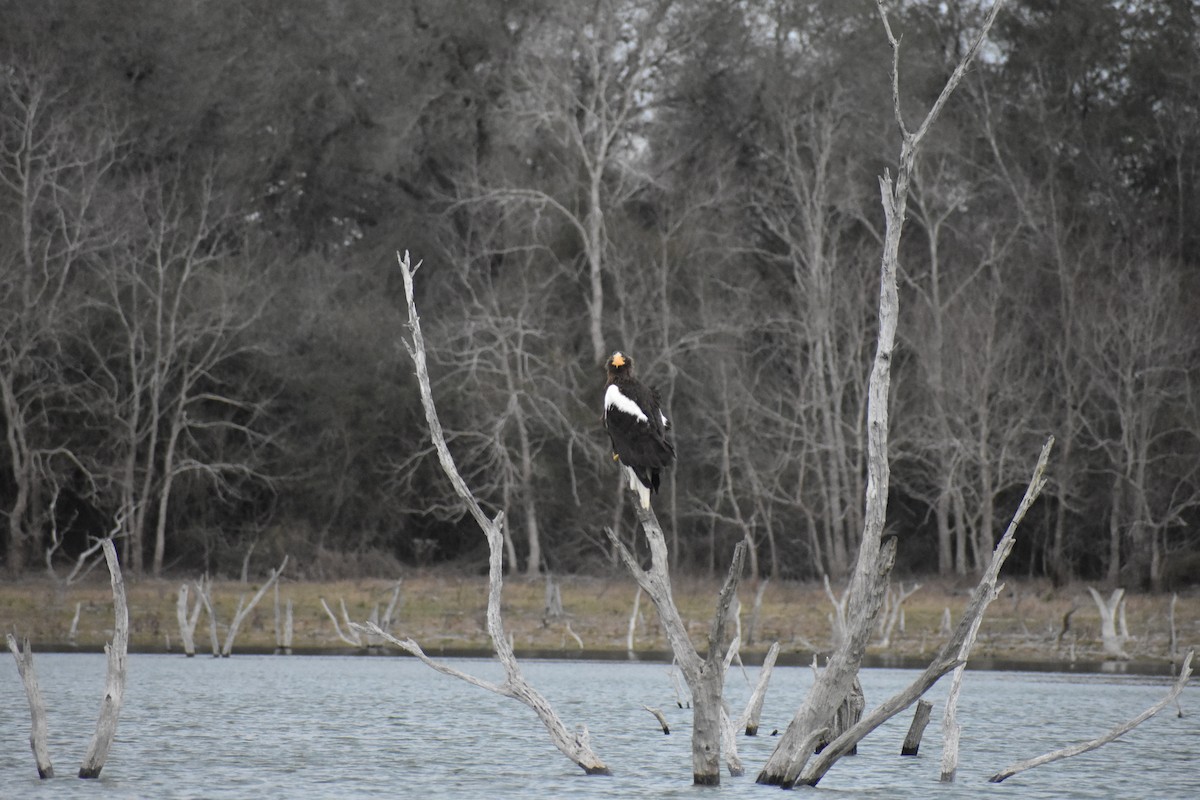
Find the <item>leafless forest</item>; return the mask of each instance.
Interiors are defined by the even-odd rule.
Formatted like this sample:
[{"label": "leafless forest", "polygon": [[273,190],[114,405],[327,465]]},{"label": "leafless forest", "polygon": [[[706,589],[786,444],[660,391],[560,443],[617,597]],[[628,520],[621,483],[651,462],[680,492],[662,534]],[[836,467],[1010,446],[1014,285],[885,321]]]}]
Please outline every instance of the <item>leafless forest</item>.
[{"label": "leafless forest", "polygon": [[[678,570],[723,575],[734,544],[749,536],[748,570],[762,577],[846,576],[863,529],[867,403],[883,223],[878,181],[896,157],[889,47],[871,1],[453,0],[156,3],[0,0],[0,501],[3,557],[9,574],[61,571],[102,534],[117,533],[128,572],[267,570],[285,555],[308,577],[394,573],[399,564],[451,563],[482,571],[487,551],[435,459],[407,354],[397,248],[422,261],[419,298],[439,408],[456,461],[490,513],[506,511],[508,561],[525,573],[617,570],[603,527],[634,520],[599,421],[605,356],[620,347],[670,411],[680,460],[654,503]],[[897,570],[948,575],[979,573],[1028,479],[1030,454],[1056,436],[1050,482],[1028,516],[1008,569],[1017,574],[1157,589],[1183,586],[1200,574],[1200,7],[1189,0],[1014,0],[923,147],[901,252],[899,338],[892,383],[890,531],[899,537]],[[979,23],[978,3],[909,1],[892,11],[901,51],[901,105],[928,109]]]}]

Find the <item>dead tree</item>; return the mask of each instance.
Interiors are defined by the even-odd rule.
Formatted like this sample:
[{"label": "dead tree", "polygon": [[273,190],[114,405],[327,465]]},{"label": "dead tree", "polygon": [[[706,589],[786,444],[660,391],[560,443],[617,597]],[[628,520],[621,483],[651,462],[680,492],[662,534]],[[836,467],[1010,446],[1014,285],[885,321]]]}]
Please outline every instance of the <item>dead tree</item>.
[{"label": "dead tree", "polygon": [[340,624],[337,617],[327,604],[325,598],[321,597],[319,601],[332,623],[336,634],[344,643],[356,648],[364,647],[364,642],[355,629],[350,618],[343,599],[339,598],[340,608],[345,628]]},{"label": "dead tree", "polygon": [[437,671],[458,678],[481,688],[519,701],[533,709],[547,729],[555,746],[587,774],[610,774],[610,770],[592,749],[586,725],[581,725],[575,733],[570,732],[544,697],[522,676],[509,639],[504,631],[501,618],[501,594],[503,578],[503,511],[489,518],[461,476],[447,445],[432,394],[423,336],[415,303],[413,277],[416,267],[412,267],[408,254],[397,254],[405,291],[411,340],[403,343],[414,363],[423,407],[431,438],[444,473],[486,537],[489,548],[489,586],[487,624],[494,651],[505,670],[506,678],[502,684],[492,684],[430,659],[413,639],[400,640],[373,624],[361,626],[363,630],[409,652]]},{"label": "dead tree", "polygon": [[[126,681],[126,665],[128,646],[129,618],[123,579],[111,537],[102,540],[102,547],[109,571],[114,605],[114,639],[105,646],[107,669],[105,689],[95,731],[78,774],[81,779],[98,778],[107,759],[118,723]],[[47,746],[48,736],[45,707],[34,671],[32,653],[27,639],[24,644],[24,653],[19,649],[14,636],[10,633],[7,637],[8,645],[13,654],[29,700],[31,715],[31,730],[30,741],[39,775],[43,779],[52,778],[54,773]]]},{"label": "dead tree", "polygon": [[[909,188],[919,147],[980,48],[1004,1],[996,0],[981,27],[922,122],[914,132],[909,129],[902,115],[899,87],[899,42],[893,33],[884,1],[877,0],[877,8],[893,55],[891,83],[894,116],[902,136],[900,159],[894,182],[887,173],[879,179],[886,225],[881,261],[877,345],[868,385],[867,420],[868,463],[864,525],[856,565],[848,588],[847,633],[789,725],[757,779],[759,783],[790,787],[796,784],[810,756],[816,732],[827,725],[848,694],[857,673],[884,594],[895,552],[895,539],[884,545],[883,535],[890,476],[888,443],[890,379],[898,316],[897,272],[901,237],[907,208]],[[838,752],[832,743],[821,755]]]},{"label": "dead tree", "polygon": [[906,756],[917,756],[924,731],[928,724],[932,710],[932,702],[923,699],[918,701],[913,720],[902,744],[901,755]]},{"label": "dead tree", "polygon": [[780,650],[780,645],[777,640],[772,645],[766,655],[755,687],[744,711],[738,722],[737,727],[744,728],[746,736],[757,736],[762,707],[771,675]]},{"label": "dead tree", "polygon": [[1048,753],[1038,757],[1016,763],[994,774],[989,778],[989,782],[999,783],[1014,775],[1032,768],[1094,750],[1118,738],[1158,713],[1177,698],[1187,683],[1192,671],[1191,664],[1195,650],[1189,650],[1185,658],[1178,678],[1166,696],[1134,718],[1117,726],[1103,735],[1089,741]]},{"label": "dead tree", "polygon": [[248,604],[244,604],[244,595],[239,598],[238,606],[227,632],[225,642],[221,652],[222,657],[229,657],[232,653],[233,644],[237,633],[245,617],[250,613],[270,587],[277,581],[285,568],[289,557],[285,555],[279,567],[271,571],[267,580],[256,592]]},{"label": "dead tree", "polygon": [[795,783],[816,785],[837,760],[876,728],[917,701],[940,677],[964,663],[970,648],[965,645],[973,639],[985,611],[998,594],[997,577],[1015,542],[1015,532],[1024,516],[1045,485],[1045,473],[1053,443],[1052,436],[1044,445],[1030,482],[1014,516],[993,552],[991,560],[960,619],[953,635],[923,672],[906,688],[873,710],[832,742],[808,765]]},{"label": "dead tree", "polygon": [[[1124,619],[1125,590],[1121,588],[1114,589],[1107,601],[1092,587],[1088,586],[1088,591],[1092,597],[1101,617],[1101,632],[1102,646],[1105,654],[1113,658],[1126,660],[1131,658],[1124,648],[1124,643],[1128,637]],[[1121,620],[1121,632],[1117,633],[1117,619]]]},{"label": "dead tree", "polygon": [[186,657],[194,657],[195,653],[194,632],[203,603],[202,597],[198,595],[189,613],[189,589],[187,583],[183,583],[179,591],[176,608],[181,640]]},{"label": "dead tree", "polygon": [[650,569],[643,569],[629,549],[610,527],[605,530],[618,555],[656,607],[666,636],[692,695],[693,715],[692,756],[694,785],[719,785],[722,742],[724,725],[722,720],[724,681],[727,666],[722,649],[728,615],[746,557],[747,546],[744,539],[736,545],[728,575],[719,595],[708,639],[708,654],[702,659],[691,642],[687,628],[673,600],[668,567],[668,551],[664,535],[653,510],[636,503],[635,510],[649,546],[651,561]]},{"label": "dead tree", "polygon": [[107,758],[116,730],[121,708],[126,680],[126,667],[129,625],[129,619],[123,580],[115,549],[111,539],[105,539],[103,545],[104,553],[109,569],[114,602],[114,634],[112,642],[106,645],[107,665],[106,685],[95,732],[79,773],[79,778],[98,778]]},{"label": "dead tree", "polygon": [[19,648],[16,638],[10,632],[7,636],[8,646],[16,661],[19,674],[23,682],[30,708],[31,720],[30,743],[39,775],[43,779],[54,778],[54,771],[47,744],[48,731],[46,717],[46,709],[34,670],[32,650],[28,638],[24,639],[23,651]]}]

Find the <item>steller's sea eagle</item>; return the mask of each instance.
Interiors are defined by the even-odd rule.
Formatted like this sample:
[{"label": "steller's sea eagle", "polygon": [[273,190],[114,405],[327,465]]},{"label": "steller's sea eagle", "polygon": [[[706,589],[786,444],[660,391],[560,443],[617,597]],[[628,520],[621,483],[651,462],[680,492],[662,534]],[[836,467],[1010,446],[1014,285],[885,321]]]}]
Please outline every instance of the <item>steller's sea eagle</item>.
[{"label": "steller's sea eagle", "polygon": [[618,350],[606,361],[607,380],[604,398],[604,423],[611,440],[614,460],[619,461],[626,471],[631,489],[637,491],[643,508],[650,508],[650,493],[657,492],[660,484],[660,470],[669,466],[675,458],[675,449],[669,437],[670,423],[661,409],[658,394],[639,382],[635,376],[632,358]]}]

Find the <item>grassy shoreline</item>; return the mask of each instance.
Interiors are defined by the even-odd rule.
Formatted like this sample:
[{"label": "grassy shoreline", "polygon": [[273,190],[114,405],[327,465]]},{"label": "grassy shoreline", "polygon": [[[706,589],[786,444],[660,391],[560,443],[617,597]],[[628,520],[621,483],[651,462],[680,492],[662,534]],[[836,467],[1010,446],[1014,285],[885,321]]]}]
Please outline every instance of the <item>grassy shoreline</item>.
[{"label": "grassy shoreline", "polygon": [[[518,651],[543,657],[624,656],[637,586],[630,579],[565,576],[556,579],[564,613],[556,618],[546,612],[546,580],[510,577],[505,580],[503,619]],[[1053,589],[1047,582],[1009,581],[1002,595],[989,607],[971,660],[1036,665],[1070,661],[1097,663],[1105,660],[1100,644],[1100,616],[1084,585]],[[106,575],[96,574],[70,586],[41,577],[0,584],[0,626],[32,641],[36,649],[100,649],[112,632],[111,594]],[[470,653],[490,649],[485,626],[487,578],[428,570],[404,578],[391,629],[396,636],[411,636],[431,653]],[[756,620],[753,613],[755,587],[745,584],[740,591],[742,639],[753,636],[741,649],[747,663],[757,662],[773,640],[780,641],[782,663],[808,663],[813,652],[827,653],[831,644],[831,603],[820,583],[772,582],[767,585]],[[338,616],[343,601],[351,620],[365,621],[376,607],[382,615],[392,596],[396,581],[370,579],[326,582],[284,580],[279,589],[280,605],[293,602],[293,652],[356,652],[340,638],[320,602],[322,597]],[[879,630],[867,653],[874,663],[910,664],[933,653],[942,642],[945,610],[955,619],[967,601],[971,584],[929,579],[904,603],[903,630],[898,619],[888,646],[879,646]],[[175,579],[126,579],[130,616],[130,649],[136,651],[181,652],[176,603],[183,577]],[[1127,595],[1128,653],[1139,662],[1168,664],[1170,651],[1169,594]],[[687,577],[674,581],[675,600],[697,646],[703,649],[719,581]],[[272,652],[276,646],[275,593],[269,591],[242,623],[233,652]],[[669,650],[654,609],[643,595],[634,631],[634,651],[645,659],[660,657]],[[248,601],[262,582],[215,581],[212,592],[221,643],[242,595]],[[1174,611],[1178,651],[1200,643],[1200,596],[1194,591],[1180,595]],[[207,618],[202,613],[194,635],[198,653],[210,652]],[[79,617],[74,638],[69,635],[78,604]],[[1063,620],[1074,606],[1065,633]]]}]

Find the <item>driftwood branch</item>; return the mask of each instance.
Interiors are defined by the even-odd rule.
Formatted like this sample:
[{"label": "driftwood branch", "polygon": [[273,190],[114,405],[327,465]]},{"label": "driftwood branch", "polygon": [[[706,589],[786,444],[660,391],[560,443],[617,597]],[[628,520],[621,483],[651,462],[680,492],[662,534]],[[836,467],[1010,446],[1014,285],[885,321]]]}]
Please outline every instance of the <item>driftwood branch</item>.
[{"label": "driftwood branch", "polygon": [[54,771],[47,744],[48,730],[45,706],[34,670],[32,650],[28,638],[24,639],[23,650],[19,647],[15,636],[9,632],[7,639],[8,646],[14,657],[27,695],[31,717],[30,744],[40,779],[54,778]]},{"label": "driftwood branch", "polygon": [[1118,738],[1157,714],[1178,697],[1187,683],[1192,671],[1191,663],[1195,651],[1190,649],[1184,660],[1178,679],[1165,696],[1159,701],[1132,719],[1117,726],[1103,735],[1089,741],[1051,752],[1038,757],[1016,763],[996,773],[989,778],[989,782],[998,783],[1021,772],[1040,766],[1094,750]]},{"label": "driftwood branch", "polygon": [[658,707],[650,707],[643,704],[641,708],[653,715],[658,722],[664,735],[670,735],[670,726],[663,713]]},{"label": "driftwood branch", "polygon": [[129,624],[129,619],[124,584],[114,545],[111,539],[105,539],[103,543],[104,554],[109,569],[114,605],[114,634],[112,642],[106,645],[107,663],[106,685],[96,729],[79,772],[79,778],[98,778],[108,756],[118,723],[126,681],[126,670]]}]

